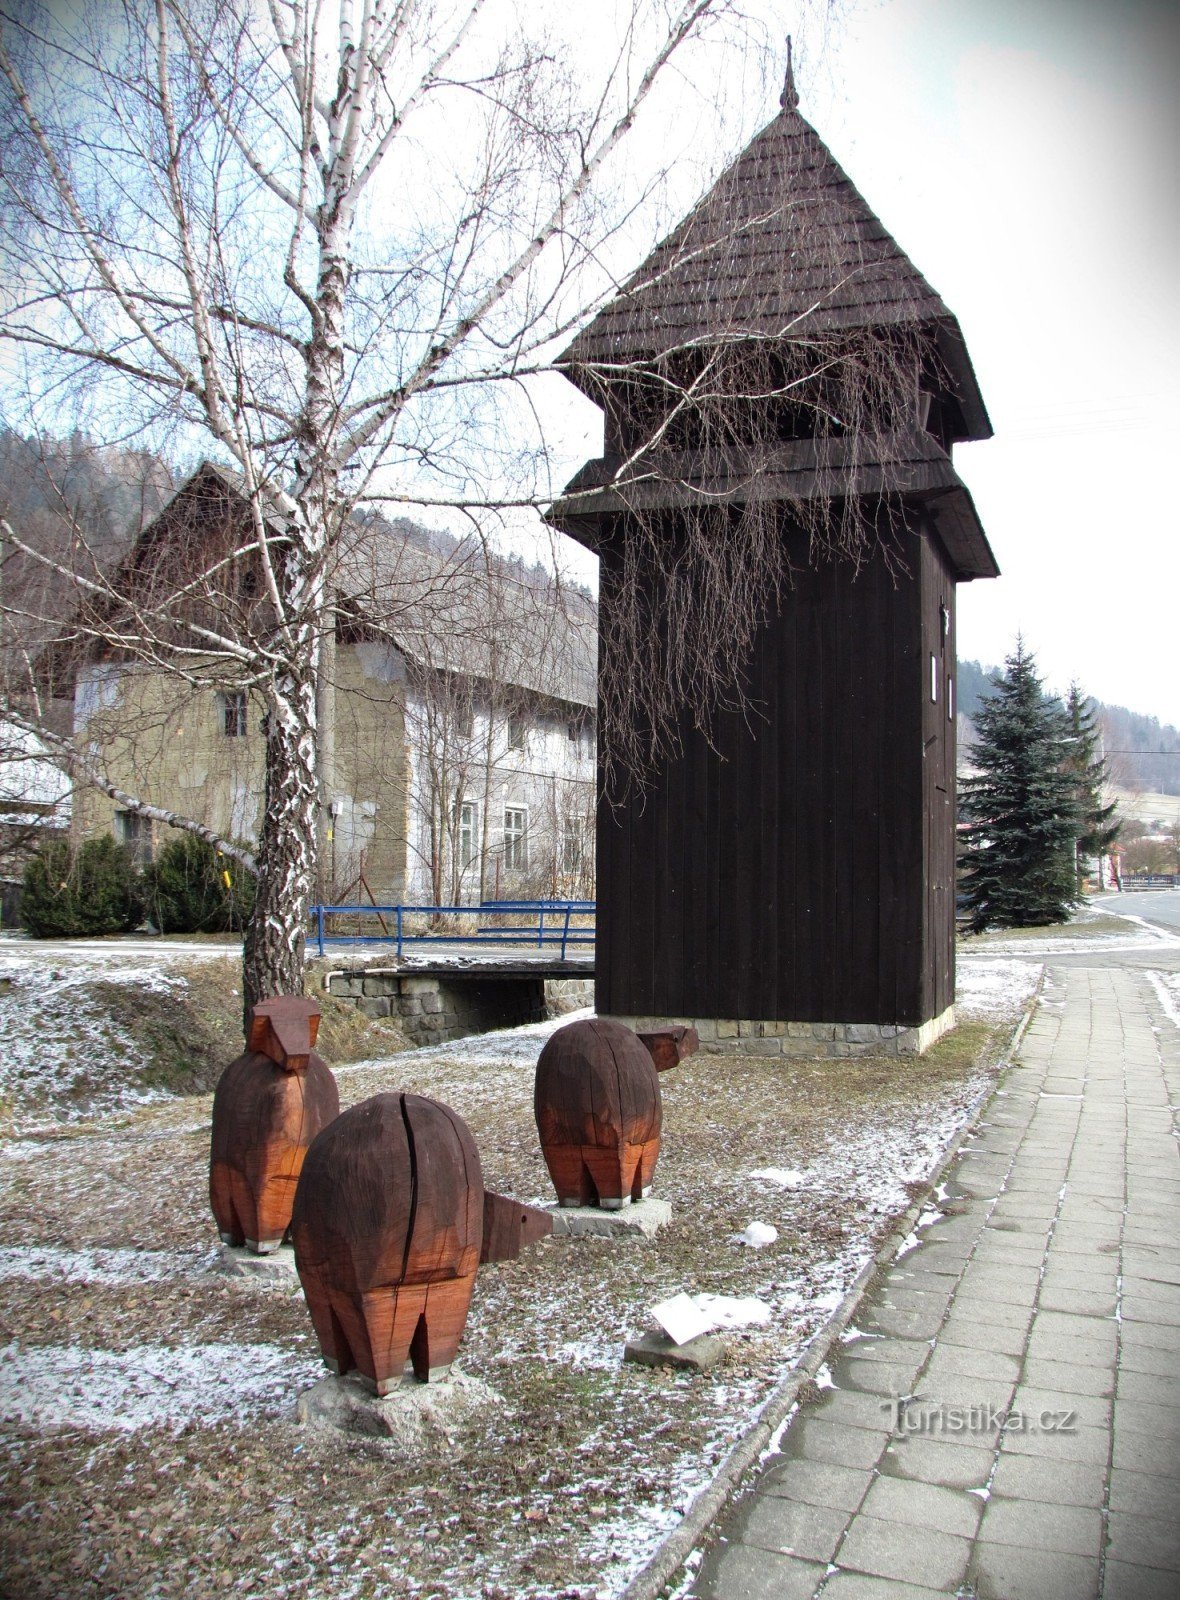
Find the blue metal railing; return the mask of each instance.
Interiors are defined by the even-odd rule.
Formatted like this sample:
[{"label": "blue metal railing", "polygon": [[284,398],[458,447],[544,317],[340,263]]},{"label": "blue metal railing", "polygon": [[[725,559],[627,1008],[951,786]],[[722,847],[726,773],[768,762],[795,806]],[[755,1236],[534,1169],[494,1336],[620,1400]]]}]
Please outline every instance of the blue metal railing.
[{"label": "blue metal railing", "polygon": [[[595,927],[572,923],[574,917],[594,917],[596,901],[550,900],[514,901],[484,901],[477,905],[314,905],[310,911],[319,955],[324,955],[328,945],[392,944],[400,958],[406,945],[473,944],[528,944],[537,948],[560,947],[560,958],[565,961],[569,945],[594,945]],[[475,921],[475,932],[439,930],[438,917],[453,916]],[[355,932],[338,932],[342,918],[355,921]],[[410,919],[428,918],[424,931],[410,924]],[[526,919],[513,926],[503,926],[505,916]],[[375,921],[382,931],[376,933],[363,931]],[[335,923],[328,929],[328,918]]]}]

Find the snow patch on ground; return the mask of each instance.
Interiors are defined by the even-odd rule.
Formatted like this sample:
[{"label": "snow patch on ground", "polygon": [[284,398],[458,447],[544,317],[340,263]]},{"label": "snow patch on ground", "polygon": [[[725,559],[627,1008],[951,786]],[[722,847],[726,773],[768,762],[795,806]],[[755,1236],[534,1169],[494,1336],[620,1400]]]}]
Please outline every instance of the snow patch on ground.
[{"label": "snow patch on ground", "polygon": [[[965,1111],[961,1105],[948,1105],[921,1121],[867,1129],[852,1123],[833,1127],[828,1152],[808,1168],[809,1189],[840,1195],[853,1200],[862,1216],[882,1215],[904,1210],[911,1200],[910,1185],[925,1182],[945,1148],[964,1121]],[[989,1087],[987,1079],[980,1077],[977,1094],[982,1095]]]},{"label": "snow patch on ground", "polygon": [[1180,1028],[1180,974],[1155,971],[1149,971],[1147,975],[1168,1018],[1176,1027]]},{"label": "snow patch on ground", "polygon": [[749,1173],[749,1178],[770,1183],[782,1189],[798,1189],[806,1183],[805,1174],[794,1168],[770,1167],[754,1170]]},{"label": "snow patch on ground", "polygon": [[0,1247],[0,1281],[15,1279],[51,1279],[56,1282],[110,1285],[164,1281],[177,1276],[188,1276],[215,1260],[215,1252],[205,1254],[125,1249],[96,1249],[73,1251],[51,1247]]},{"label": "snow patch on ground", "polygon": [[[1009,938],[987,935],[985,950],[996,955],[1022,955],[1033,959],[1074,953],[1127,953],[1161,948],[1180,949],[1180,935],[1157,926],[1140,917],[1116,912],[1128,925],[1127,931],[1105,934],[1085,933],[1085,918],[1069,926],[1071,931],[1033,935],[1025,934]],[[966,945],[972,959],[981,958],[975,956],[973,943],[969,940]]]},{"label": "snow patch on ground", "polygon": [[[474,1035],[452,1042],[425,1046],[401,1053],[395,1058],[398,1063],[429,1063],[436,1059],[447,1063],[466,1062],[476,1065],[526,1068],[533,1073],[541,1048],[558,1029],[572,1022],[593,1019],[595,1014],[592,1008],[585,1008],[539,1023]],[[386,1057],[335,1068],[337,1076],[387,1065],[391,1058]]]},{"label": "snow patch on ground", "polygon": [[190,1422],[209,1424],[265,1415],[278,1416],[292,1409],[298,1394],[324,1375],[321,1362],[298,1358],[274,1345],[139,1346],[119,1353],[74,1345],[29,1347],[12,1344],[0,1350],[0,1420],[46,1430],[81,1428],[98,1432],[134,1432],[153,1427],[179,1428]]},{"label": "snow patch on ground", "polygon": [[559,1362],[582,1369],[615,1370],[619,1365],[619,1352],[615,1344],[588,1337],[580,1340],[567,1341],[553,1349],[553,1357]]},{"label": "snow patch on ground", "polygon": [[242,961],[241,942],[221,943],[136,936],[67,940],[35,940],[20,932],[6,930],[0,933],[0,958],[15,965],[43,967],[48,961],[60,966],[75,965],[90,969],[91,975],[109,976],[113,963],[128,962],[141,968],[146,961],[154,968],[171,960],[218,959]]},{"label": "snow patch on ground", "polygon": [[0,1098],[29,1115],[39,1111],[41,1121],[51,1106],[54,1121],[73,1122],[169,1097],[160,1091],[144,1091],[130,1086],[127,1080],[149,1065],[147,1057],[131,1036],[111,1018],[107,1008],[90,990],[95,981],[160,994],[176,994],[188,987],[185,978],[164,972],[154,965],[131,965],[96,968],[92,965],[34,968],[0,954],[0,1038],[5,1042],[0,1057]]},{"label": "snow patch on ground", "polygon": [[775,1242],[778,1237],[777,1227],[753,1219],[743,1231],[733,1236],[733,1241],[749,1248],[758,1249],[764,1248]]},{"label": "snow patch on ground", "polygon": [[538,1058],[545,1043],[560,1028],[571,1022],[592,1019],[596,1013],[588,1008],[574,1011],[544,1022],[481,1034],[448,1043],[426,1046],[388,1057],[357,1062],[332,1069],[338,1079],[360,1072],[389,1069],[392,1063],[402,1075],[438,1063],[450,1066],[457,1062],[474,1069],[468,1082],[472,1100],[494,1102],[519,1095],[524,1084],[530,1100]]},{"label": "snow patch on ground", "polygon": [[1043,969],[1043,962],[1033,959],[1003,959],[994,957],[960,955],[956,964],[955,1012],[957,1020],[981,1020],[992,1021],[1010,1017],[1015,1020],[1027,1005],[1036,991]]}]

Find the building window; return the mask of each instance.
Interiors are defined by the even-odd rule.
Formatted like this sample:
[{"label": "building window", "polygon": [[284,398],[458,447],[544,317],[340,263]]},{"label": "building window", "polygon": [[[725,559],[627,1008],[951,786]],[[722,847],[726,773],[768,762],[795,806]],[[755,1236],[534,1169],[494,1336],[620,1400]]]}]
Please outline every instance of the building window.
[{"label": "building window", "polygon": [[527,811],[521,807],[506,807],[504,811],[503,840],[503,859],[505,868],[511,870],[525,870],[528,864]]},{"label": "building window", "polygon": [[954,678],[948,677],[946,683],[947,716],[949,721],[953,721],[955,716],[954,707]]},{"label": "building window", "polygon": [[458,845],[460,866],[465,869],[477,859],[479,854],[479,839],[478,806],[476,802],[462,801],[459,810]]},{"label": "building window", "polygon": [[115,834],[118,842],[128,850],[136,868],[143,869],[153,860],[153,832],[151,819],[138,813],[127,811],[116,811],[114,818]]},{"label": "building window", "polygon": [[462,738],[469,739],[474,735],[474,710],[472,700],[460,700],[455,707],[454,724],[456,735]]},{"label": "building window", "polygon": [[219,699],[222,731],[225,737],[245,737],[247,730],[247,697],[245,691],[221,692]]},{"label": "building window", "polygon": [[521,714],[511,714],[507,720],[507,739],[509,750],[523,750],[525,747],[527,731],[527,721]]},{"label": "building window", "polygon": [[936,703],[938,699],[939,664],[937,656],[932,653],[930,657],[930,701]]}]

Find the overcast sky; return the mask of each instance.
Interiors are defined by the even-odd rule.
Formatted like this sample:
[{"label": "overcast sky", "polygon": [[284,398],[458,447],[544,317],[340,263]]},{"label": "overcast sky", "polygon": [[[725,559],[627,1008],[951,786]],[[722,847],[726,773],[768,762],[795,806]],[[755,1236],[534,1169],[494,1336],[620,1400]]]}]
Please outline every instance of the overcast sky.
[{"label": "overcast sky", "polygon": [[869,0],[850,9],[821,53],[801,65],[802,108],[881,218],[960,319],[995,429],[994,440],[956,447],[956,462],[976,501],[1003,576],[960,588],[959,655],[996,664],[1022,630],[1052,687],[1063,689],[1074,676],[1095,696],[1180,724],[1180,515],[1174,481],[1180,461],[1180,99],[1180,8],[1150,0]]}]

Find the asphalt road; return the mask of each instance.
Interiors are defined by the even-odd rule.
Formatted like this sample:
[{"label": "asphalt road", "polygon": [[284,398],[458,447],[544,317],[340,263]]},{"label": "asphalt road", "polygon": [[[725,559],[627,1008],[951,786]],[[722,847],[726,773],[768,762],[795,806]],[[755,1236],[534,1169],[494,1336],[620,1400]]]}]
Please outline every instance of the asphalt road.
[{"label": "asphalt road", "polygon": [[1106,908],[1119,914],[1137,916],[1171,930],[1180,931],[1180,889],[1149,892],[1135,891],[1109,894],[1091,898],[1091,906]]},{"label": "asphalt road", "polygon": [[1076,923],[1029,938],[1017,938],[986,948],[969,950],[972,955],[1039,960],[1052,967],[1122,967],[1180,973],[1180,891],[1150,893],[1133,892],[1092,897],[1088,903],[1092,909],[1142,920],[1138,923],[1128,921],[1126,936],[1087,935],[1084,923]]}]

